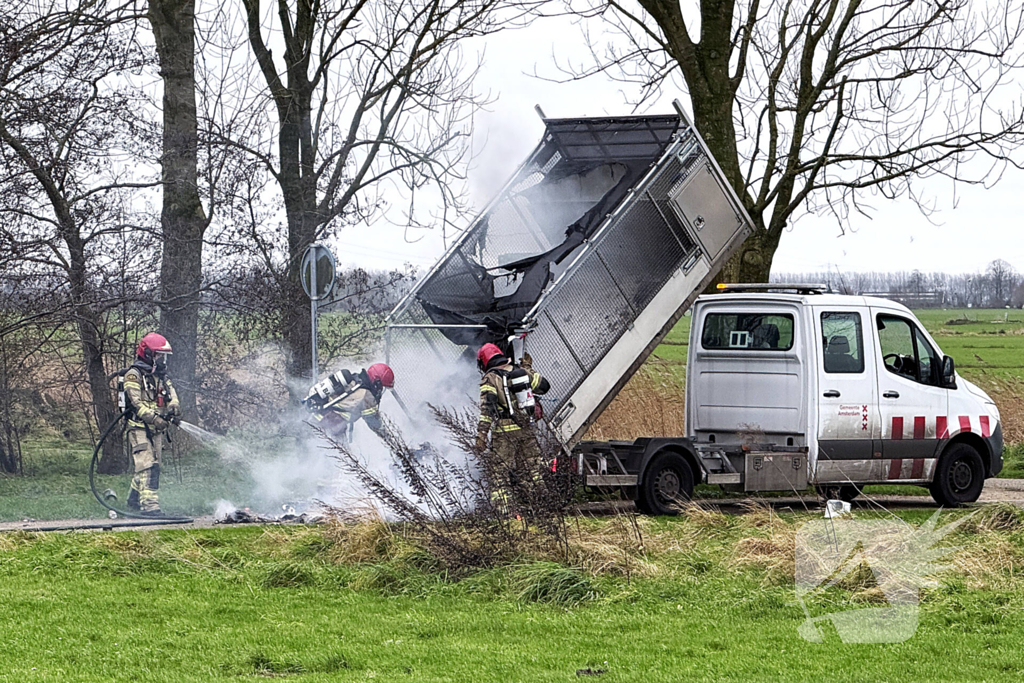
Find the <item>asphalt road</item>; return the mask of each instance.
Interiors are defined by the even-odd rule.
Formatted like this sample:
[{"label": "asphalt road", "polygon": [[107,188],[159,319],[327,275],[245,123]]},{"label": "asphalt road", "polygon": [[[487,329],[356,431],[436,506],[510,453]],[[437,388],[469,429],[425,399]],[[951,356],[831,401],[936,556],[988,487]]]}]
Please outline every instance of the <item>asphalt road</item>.
[{"label": "asphalt road", "polygon": [[[200,516],[187,523],[162,523],[152,520],[109,519],[105,518],[43,521],[30,520],[0,523],[0,532],[25,531],[114,531],[136,529],[195,528],[211,528],[218,525],[213,516]],[[815,497],[794,497],[707,499],[699,499],[695,501],[702,506],[718,508],[725,512],[742,513],[751,503],[762,503],[782,512],[788,509],[796,511],[822,509],[821,502]],[[935,502],[928,496],[884,496],[859,497],[851,503],[854,510],[886,508],[901,509],[935,509]],[[1024,507],[1024,479],[989,479],[986,484],[978,503],[991,503],[1004,502]],[[631,501],[610,501],[586,504],[582,509],[586,513],[599,515],[633,511],[634,507]]]}]

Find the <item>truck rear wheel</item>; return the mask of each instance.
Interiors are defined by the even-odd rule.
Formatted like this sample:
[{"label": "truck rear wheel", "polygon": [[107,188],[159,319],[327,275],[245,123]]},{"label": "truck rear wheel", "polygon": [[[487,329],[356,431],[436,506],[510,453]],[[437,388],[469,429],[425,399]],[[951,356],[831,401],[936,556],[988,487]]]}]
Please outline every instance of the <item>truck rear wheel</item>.
[{"label": "truck rear wheel", "polygon": [[694,482],[693,470],[684,457],[674,452],[662,452],[652,459],[645,470],[638,491],[637,507],[644,513],[650,515],[678,515],[682,505],[692,497]]},{"label": "truck rear wheel", "polygon": [[929,488],[932,496],[939,505],[950,507],[957,507],[977,501],[983,488],[985,475],[983,462],[978,452],[972,447],[963,443],[957,443],[946,449],[938,460],[934,478]]}]

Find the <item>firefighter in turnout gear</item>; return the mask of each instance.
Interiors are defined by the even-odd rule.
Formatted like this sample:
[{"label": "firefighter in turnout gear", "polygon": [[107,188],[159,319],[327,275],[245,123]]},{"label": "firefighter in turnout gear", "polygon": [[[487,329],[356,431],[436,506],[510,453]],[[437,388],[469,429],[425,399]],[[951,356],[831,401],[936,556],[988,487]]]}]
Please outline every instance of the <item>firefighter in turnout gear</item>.
[{"label": "firefighter in turnout gear", "polygon": [[302,403],[310,410],[315,423],[334,439],[349,440],[352,426],[361,419],[377,434],[383,437],[384,429],[378,406],[385,389],[394,387],[395,374],[387,364],[377,363],[358,373],[352,373],[347,370],[337,371],[312,387]]},{"label": "firefighter in turnout gear", "polygon": [[498,508],[510,515],[509,488],[514,488],[517,473],[532,472],[535,478],[540,476],[541,460],[540,447],[529,425],[542,417],[541,410],[533,395],[544,395],[550,388],[549,382],[533,369],[531,356],[525,353],[517,368],[496,344],[484,344],[477,354],[478,367],[482,374],[480,385],[480,413],[477,437],[477,449],[482,452],[487,448],[489,434],[491,448],[495,458],[495,489],[492,497]]},{"label": "firefighter in turnout gear", "polygon": [[127,435],[134,471],[128,502],[128,509],[149,516],[160,516],[159,485],[162,452],[169,423],[179,423],[179,402],[173,385],[166,375],[166,361],[172,350],[168,341],[158,333],[149,333],[138,343],[136,360],[125,373],[123,381],[128,410]]}]

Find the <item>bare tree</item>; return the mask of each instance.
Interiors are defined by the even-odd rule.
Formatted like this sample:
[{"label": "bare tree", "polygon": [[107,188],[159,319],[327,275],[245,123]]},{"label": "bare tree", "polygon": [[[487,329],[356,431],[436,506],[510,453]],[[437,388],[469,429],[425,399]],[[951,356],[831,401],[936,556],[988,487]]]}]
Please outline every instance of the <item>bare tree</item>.
[{"label": "bare tree", "polygon": [[[0,208],[5,221],[18,226],[14,246],[22,262],[59,274],[78,335],[96,422],[101,429],[117,415],[104,364],[102,296],[93,285],[106,256],[103,241],[125,229],[125,190],[152,185],[152,181],[127,175],[125,163],[140,131],[133,113],[138,104],[120,88],[122,75],[138,70],[143,56],[133,46],[129,4],[99,0],[38,2],[20,0],[6,5],[0,29],[0,180],[6,200]],[[100,470],[113,473],[126,467],[119,436],[106,441]]]},{"label": "bare tree", "polygon": [[853,212],[869,213],[869,197],[908,198],[927,213],[933,208],[916,192],[915,179],[939,176],[970,184],[996,180],[1007,164],[1021,165],[1013,156],[1024,140],[1024,122],[1014,75],[1021,65],[1020,42],[1024,20],[1018,0],[996,0],[984,3],[952,0],[702,0],[697,8],[677,0],[610,0],[573,8],[580,14],[604,17],[625,39],[626,48],[594,49],[596,67],[569,71],[580,78],[601,70],[642,86],[642,102],[680,84],[688,93],[695,123],[759,228],[719,277],[739,281],[767,281],[775,252],[785,228],[804,212],[832,215],[844,226]]},{"label": "bare tree", "polygon": [[[413,225],[421,221],[415,202],[424,195],[448,212],[459,207],[460,191],[454,187],[462,178],[471,116],[482,101],[472,89],[473,67],[464,63],[458,42],[514,24],[522,17],[522,6],[500,13],[501,0],[298,0],[244,0],[248,46],[274,107],[267,118],[273,135],[254,140],[233,138],[232,143],[244,148],[270,172],[283,199],[287,238],[283,269],[275,260],[280,253],[273,237],[262,236],[255,222],[252,237],[269,265],[281,273],[277,280],[286,292],[282,335],[289,354],[288,373],[294,377],[308,375],[310,366],[309,307],[299,283],[299,261],[305,248],[343,226],[379,219],[386,212],[385,189],[407,201],[404,219]],[[283,54],[276,60],[270,49],[273,44],[283,44]],[[428,220],[444,225],[447,215]]]},{"label": "bare tree", "polygon": [[1024,282],[1020,282],[1014,290],[1011,300],[1011,306],[1018,308],[1024,308]]},{"label": "bare tree", "polygon": [[160,328],[174,348],[171,371],[174,375],[184,413],[189,419],[195,416],[197,339],[203,267],[203,236],[210,222],[201,200],[199,185],[199,126],[197,114],[195,0],[150,0],[147,15],[154,34],[163,85],[163,136],[160,160],[162,169],[162,214],[161,311]]},{"label": "bare tree", "polygon": [[1001,259],[996,259],[987,265],[986,274],[991,286],[992,306],[1001,307],[1008,305],[1014,288],[1017,282],[1018,276],[1012,265]]}]

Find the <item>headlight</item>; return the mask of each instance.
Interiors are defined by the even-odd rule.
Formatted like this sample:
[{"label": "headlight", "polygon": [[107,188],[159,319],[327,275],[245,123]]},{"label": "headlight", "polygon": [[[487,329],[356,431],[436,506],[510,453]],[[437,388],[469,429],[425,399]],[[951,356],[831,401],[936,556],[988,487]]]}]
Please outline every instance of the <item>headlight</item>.
[{"label": "headlight", "polygon": [[989,413],[997,422],[1000,421],[1000,416],[999,411],[997,406],[994,402],[988,401],[984,403]]}]

